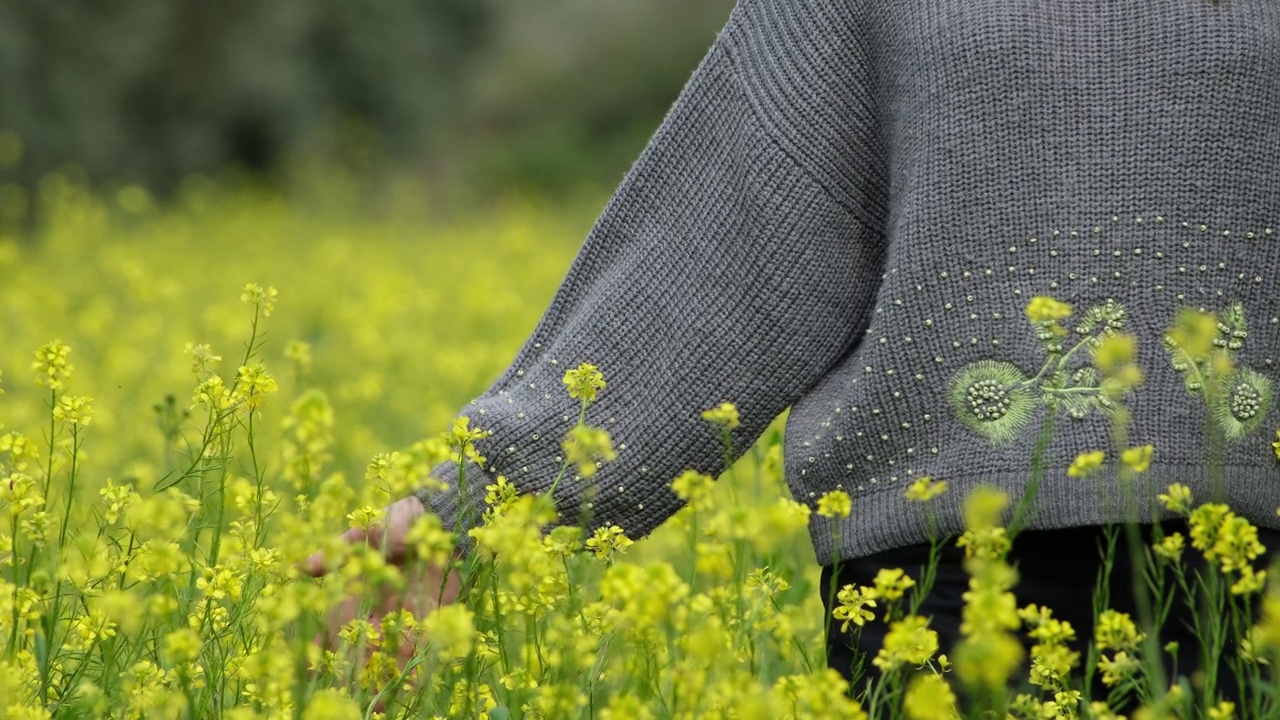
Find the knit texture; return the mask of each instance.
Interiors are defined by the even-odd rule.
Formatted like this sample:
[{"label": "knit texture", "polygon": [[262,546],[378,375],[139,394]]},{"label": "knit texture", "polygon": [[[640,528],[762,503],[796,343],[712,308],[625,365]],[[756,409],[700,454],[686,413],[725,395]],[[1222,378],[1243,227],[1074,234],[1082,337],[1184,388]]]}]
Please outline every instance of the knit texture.
[{"label": "knit texture", "polygon": [[[589,501],[594,525],[617,524],[634,538],[648,533],[681,506],[667,484],[685,468],[715,473],[723,462],[718,436],[698,414],[728,399],[743,413],[734,446],[744,450],[789,406],[784,448],[787,481],[796,499],[810,503],[836,487],[853,495],[853,513],[838,530],[815,514],[810,532],[822,564],[929,539],[922,507],[903,498],[906,486],[921,475],[949,482],[949,491],[929,505],[943,534],[961,530],[963,497],[978,484],[995,484],[1018,499],[1027,488],[1032,451],[1051,407],[1057,408],[1030,528],[1052,528],[1123,520],[1114,480],[1069,478],[1065,470],[1078,453],[1108,447],[1111,422],[1090,369],[1089,338],[1117,330],[1136,336],[1145,382],[1128,396],[1130,445],[1154,444],[1154,460],[1137,487],[1143,517],[1159,514],[1153,496],[1173,481],[1189,484],[1199,501],[1209,499],[1207,426],[1224,432],[1225,500],[1254,523],[1277,527],[1280,465],[1271,445],[1280,422],[1274,397],[1280,353],[1280,7],[1274,0],[1109,0],[978,0],[943,4],[887,0],[742,0],[593,228],[545,314],[508,369],[461,413],[494,434],[478,443],[488,463],[468,468],[468,487],[423,497],[450,528],[479,513],[485,486],[501,473],[524,492],[546,491],[561,465],[560,441],[578,416],[560,381],[565,370],[584,361],[598,365],[609,381],[586,420],[611,432],[619,455],[588,481],[567,478],[555,492],[567,522]],[[1174,366],[1162,339],[1183,305],[1232,319],[1223,336],[1237,365],[1223,401],[1212,407]],[[1051,295],[1075,307],[1057,353],[1024,312],[1033,296]],[[458,468],[445,462],[432,475],[453,483]]]}]

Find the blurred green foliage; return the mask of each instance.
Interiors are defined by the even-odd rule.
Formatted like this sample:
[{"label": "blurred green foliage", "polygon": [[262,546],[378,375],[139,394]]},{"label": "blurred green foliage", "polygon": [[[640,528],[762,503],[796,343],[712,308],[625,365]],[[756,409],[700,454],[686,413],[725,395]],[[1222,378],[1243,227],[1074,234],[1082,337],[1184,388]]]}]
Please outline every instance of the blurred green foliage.
[{"label": "blurred green foliage", "polygon": [[396,164],[451,183],[553,190],[580,183],[614,184],[650,135],[726,19],[732,0],[547,0],[536,4],[505,0],[231,0],[214,4],[175,0],[135,0],[110,4],[99,0],[1,0],[0,11],[0,131],[22,139],[17,162],[0,162],[0,184],[34,185],[45,173],[75,165],[93,182],[138,183],[164,195],[185,177],[235,166],[279,180],[296,157],[317,155],[336,159],[361,172]]}]

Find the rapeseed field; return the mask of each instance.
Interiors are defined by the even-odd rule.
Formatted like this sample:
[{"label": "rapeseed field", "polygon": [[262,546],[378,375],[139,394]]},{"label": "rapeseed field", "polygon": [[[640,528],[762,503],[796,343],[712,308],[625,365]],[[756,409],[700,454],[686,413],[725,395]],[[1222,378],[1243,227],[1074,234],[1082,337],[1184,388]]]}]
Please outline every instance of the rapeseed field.
[{"label": "rapeseed field", "polygon": [[[375,213],[194,182],[163,208],[137,187],[103,194],[53,176],[39,188],[39,228],[0,239],[0,717],[226,718],[789,718],[1118,717],[1119,708],[1140,704],[1142,718],[1275,717],[1278,711],[1268,668],[1280,643],[1280,591],[1269,585],[1255,528],[1219,504],[1197,504],[1185,487],[1173,486],[1160,499],[1188,519],[1188,533],[1169,535],[1144,552],[1161,596],[1183,591],[1207,596],[1217,620],[1196,632],[1233,650],[1235,672],[1253,691],[1237,705],[1216,698],[1213,676],[1196,687],[1164,678],[1159,648],[1137,618],[1099,606],[1097,631],[1086,657],[1067,647],[1077,631],[1041,606],[1016,607],[1004,517],[1009,498],[993,490],[968,496],[963,546],[971,579],[960,646],[947,658],[917,603],[933,579],[888,570],[871,586],[821,587],[806,533],[812,519],[848,515],[851,498],[834,491],[811,508],[791,500],[782,483],[779,423],[719,479],[689,471],[670,481],[687,506],[653,536],[632,542],[617,527],[543,529],[556,514],[547,497],[520,495],[502,478],[489,488],[484,521],[470,535],[475,551],[459,557],[458,540],[428,513],[400,540],[414,562],[388,562],[387,548],[342,542],[340,532],[377,529],[387,505],[421,487],[436,462],[475,456],[485,428],[453,416],[504,368],[550,299],[603,200],[556,208],[512,201],[460,223],[415,212],[409,191]],[[882,677],[856,698],[825,660],[822,593],[829,593],[844,629],[887,622],[884,647],[869,658]],[[1182,359],[1212,383],[1229,369],[1212,344],[1214,318],[1193,314],[1177,320]],[[564,440],[566,466],[586,478],[614,452],[607,431],[581,423]],[[1114,335],[1092,350],[1104,387],[1116,393],[1141,380],[1125,335]],[[586,362],[565,372],[562,400],[570,413],[609,391],[609,369]],[[1083,477],[1112,462],[1123,475],[1144,472],[1153,447],[1083,453],[1070,470]],[[421,562],[450,567],[462,578],[460,603],[435,606],[440,588],[422,588]],[[1029,321],[1052,333],[1073,308],[1039,296],[1026,308]],[[727,441],[738,410],[728,402],[702,415]],[[926,509],[947,484],[920,477],[907,495]],[[304,564],[320,548],[334,571],[314,579]],[[1211,563],[1204,575],[1181,569],[1192,551]],[[414,596],[407,604],[381,605],[388,588]],[[1246,623],[1247,602],[1263,606],[1261,624]],[[1089,694],[1085,676],[1108,687],[1106,697]],[[1124,551],[1116,531],[1106,552]],[[339,606],[353,617],[334,628]]]}]

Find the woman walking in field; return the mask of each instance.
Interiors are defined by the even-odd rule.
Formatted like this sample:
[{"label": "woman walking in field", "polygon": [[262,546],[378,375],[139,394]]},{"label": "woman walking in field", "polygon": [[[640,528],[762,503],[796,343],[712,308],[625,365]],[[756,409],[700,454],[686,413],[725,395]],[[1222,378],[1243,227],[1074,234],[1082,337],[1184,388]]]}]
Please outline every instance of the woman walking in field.
[{"label": "woman walking in field", "polygon": [[[721,447],[699,415],[728,398],[741,412],[733,447],[745,449],[787,408],[785,475],[795,499],[810,504],[838,489],[853,499],[837,533],[815,513],[811,536],[826,587],[873,586],[881,569],[904,568],[912,577],[929,560],[931,523],[904,491],[923,476],[948,483],[930,506],[938,534],[964,531],[964,499],[979,485],[996,486],[1025,507],[1008,561],[1019,569],[1018,604],[1049,606],[1076,629],[1069,646],[1080,650],[1095,636],[1093,590],[1099,574],[1098,542],[1107,527],[1126,520],[1126,499],[1116,478],[1082,478],[1078,457],[1107,446],[1117,406],[1127,409],[1135,516],[1169,534],[1177,514],[1156,497],[1179,482],[1198,504],[1216,499],[1256,526],[1277,527],[1280,467],[1272,441],[1280,421],[1274,398],[1280,348],[1280,5],[1271,0],[990,0],[920,3],[895,0],[742,0],[590,233],[545,315],[507,370],[461,413],[492,434],[476,443],[488,462],[466,467],[469,487],[397,502],[386,525],[394,558],[410,523],[427,508],[463,535],[460,517],[478,517],[486,485],[502,474],[523,493],[546,492],[560,465],[560,439],[578,421],[553,400],[566,370],[585,360],[606,371],[608,386],[591,408],[591,421],[609,431],[618,455],[593,477],[592,523],[644,537],[682,505],[667,485],[688,467],[711,473],[721,466]],[[966,576],[962,551],[947,544],[932,591],[920,606],[946,651],[959,641]],[[1181,361],[1164,337],[1184,307],[1218,315],[1212,339],[1231,361],[1215,379],[1195,378],[1206,366]],[[1117,332],[1134,337],[1141,382],[1108,386],[1095,351]],[[885,628],[841,629],[837,620],[828,637],[830,665],[848,676],[857,649],[874,657]],[[1110,607],[1137,617],[1128,562],[1112,569]],[[1179,672],[1196,666],[1198,648],[1174,615],[1161,636],[1178,642]],[[563,519],[577,518],[588,483],[562,481],[553,494]],[[1027,458],[1036,455],[1046,468],[1029,498]],[[1219,451],[1227,473],[1218,483],[1207,459]],[[447,462],[431,474],[448,483],[459,469]],[[1280,534],[1263,529],[1261,544],[1280,548]]]}]

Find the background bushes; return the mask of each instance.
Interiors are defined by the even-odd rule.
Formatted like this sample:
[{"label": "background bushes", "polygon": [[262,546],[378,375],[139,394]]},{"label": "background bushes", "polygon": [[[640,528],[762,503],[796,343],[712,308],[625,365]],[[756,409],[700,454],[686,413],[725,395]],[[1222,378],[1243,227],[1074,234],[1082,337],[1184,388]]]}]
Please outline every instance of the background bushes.
[{"label": "background bushes", "polygon": [[271,0],[190,1],[4,0],[0,5],[0,129],[21,138],[23,149],[19,162],[0,165],[0,183],[30,186],[47,173],[71,165],[83,169],[91,182],[137,183],[163,195],[192,173],[213,173],[231,164],[277,181],[294,157],[318,154],[368,171],[401,166],[438,178],[441,183],[514,186],[554,192],[570,184],[615,182],[647,139],[727,17],[731,0],[549,0],[535,4],[510,0]]}]

